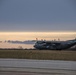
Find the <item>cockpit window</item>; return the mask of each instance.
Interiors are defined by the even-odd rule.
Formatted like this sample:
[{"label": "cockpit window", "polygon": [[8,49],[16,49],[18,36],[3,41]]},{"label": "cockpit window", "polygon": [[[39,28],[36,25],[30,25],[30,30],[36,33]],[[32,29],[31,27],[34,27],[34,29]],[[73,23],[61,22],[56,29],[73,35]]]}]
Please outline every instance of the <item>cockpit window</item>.
[{"label": "cockpit window", "polygon": [[37,41],[38,44],[46,43],[44,41]]}]

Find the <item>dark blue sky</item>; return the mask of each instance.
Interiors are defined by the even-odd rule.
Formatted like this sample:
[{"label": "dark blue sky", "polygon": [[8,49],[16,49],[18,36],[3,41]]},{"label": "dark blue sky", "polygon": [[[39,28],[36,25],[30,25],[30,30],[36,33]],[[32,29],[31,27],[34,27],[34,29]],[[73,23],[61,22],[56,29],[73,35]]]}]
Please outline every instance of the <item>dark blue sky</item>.
[{"label": "dark blue sky", "polygon": [[75,3],[76,5],[76,0],[0,0],[0,31],[76,31],[76,7]]}]

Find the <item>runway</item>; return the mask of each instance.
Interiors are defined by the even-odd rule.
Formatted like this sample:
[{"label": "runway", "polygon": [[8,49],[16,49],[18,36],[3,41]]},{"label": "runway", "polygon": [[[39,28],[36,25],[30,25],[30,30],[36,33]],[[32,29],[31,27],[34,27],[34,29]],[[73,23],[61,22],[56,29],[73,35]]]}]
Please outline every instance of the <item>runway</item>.
[{"label": "runway", "polygon": [[0,59],[0,75],[76,75],[76,61],[65,61],[51,60],[36,60],[22,59]]}]

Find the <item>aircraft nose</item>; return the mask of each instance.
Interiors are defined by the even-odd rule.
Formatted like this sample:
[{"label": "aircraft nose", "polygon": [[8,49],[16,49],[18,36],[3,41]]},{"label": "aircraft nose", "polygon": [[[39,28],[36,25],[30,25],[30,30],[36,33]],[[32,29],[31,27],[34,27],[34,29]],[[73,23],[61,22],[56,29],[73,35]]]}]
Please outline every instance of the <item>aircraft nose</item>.
[{"label": "aircraft nose", "polygon": [[36,48],[36,45],[32,46]]},{"label": "aircraft nose", "polygon": [[36,45],[32,46],[35,47],[35,46]]}]

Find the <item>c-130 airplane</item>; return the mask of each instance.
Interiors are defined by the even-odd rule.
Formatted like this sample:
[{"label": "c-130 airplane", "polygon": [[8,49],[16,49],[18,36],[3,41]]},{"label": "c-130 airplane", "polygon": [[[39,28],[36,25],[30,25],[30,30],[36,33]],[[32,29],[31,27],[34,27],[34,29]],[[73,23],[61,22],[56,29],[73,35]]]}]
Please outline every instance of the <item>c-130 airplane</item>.
[{"label": "c-130 airplane", "polygon": [[76,39],[72,40],[62,41],[37,41],[34,46],[36,50],[37,49],[42,50],[44,49],[51,50],[62,50],[70,48],[75,45],[76,45]]}]

